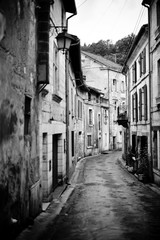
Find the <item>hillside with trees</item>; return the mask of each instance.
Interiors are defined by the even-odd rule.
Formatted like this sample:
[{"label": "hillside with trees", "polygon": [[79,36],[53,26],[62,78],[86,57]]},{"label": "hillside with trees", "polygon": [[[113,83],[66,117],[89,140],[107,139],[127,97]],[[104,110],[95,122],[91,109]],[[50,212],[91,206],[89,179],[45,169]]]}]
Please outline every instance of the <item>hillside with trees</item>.
[{"label": "hillside with trees", "polygon": [[126,59],[128,52],[135,37],[135,36],[133,33],[129,35],[119,40],[118,40],[114,45],[110,39],[106,40],[107,41],[101,40],[96,43],[93,43],[88,45],[84,44],[85,45],[81,47],[82,50],[88,52],[102,56],[108,59],[118,63],[118,64],[123,65]]}]

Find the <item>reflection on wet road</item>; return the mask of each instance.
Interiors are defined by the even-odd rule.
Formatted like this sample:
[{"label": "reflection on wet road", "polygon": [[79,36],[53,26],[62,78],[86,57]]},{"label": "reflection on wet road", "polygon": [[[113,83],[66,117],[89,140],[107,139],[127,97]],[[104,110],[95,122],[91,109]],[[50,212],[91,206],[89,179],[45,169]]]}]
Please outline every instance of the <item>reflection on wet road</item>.
[{"label": "reflection on wet road", "polygon": [[80,176],[75,190],[63,209],[54,226],[49,230],[52,237],[49,239],[56,240],[128,240],[132,239],[139,240],[149,240],[160,239],[160,195],[154,192],[150,189],[144,186],[136,179],[118,165],[117,158],[120,153],[118,152],[111,152],[111,153],[95,157],[91,157],[85,161],[83,172]]}]

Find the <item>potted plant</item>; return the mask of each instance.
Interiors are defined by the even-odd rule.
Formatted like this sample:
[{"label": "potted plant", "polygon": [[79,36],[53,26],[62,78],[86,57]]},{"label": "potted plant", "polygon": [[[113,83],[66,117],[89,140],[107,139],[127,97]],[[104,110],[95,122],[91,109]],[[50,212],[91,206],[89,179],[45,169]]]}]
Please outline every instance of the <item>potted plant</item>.
[{"label": "potted plant", "polygon": [[136,175],[137,175],[139,180],[143,182],[148,182],[149,180],[149,159],[147,146],[144,146],[146,147],[140,149],[140,153],[138,159],[139,162],[137,172],[136,170]]}]

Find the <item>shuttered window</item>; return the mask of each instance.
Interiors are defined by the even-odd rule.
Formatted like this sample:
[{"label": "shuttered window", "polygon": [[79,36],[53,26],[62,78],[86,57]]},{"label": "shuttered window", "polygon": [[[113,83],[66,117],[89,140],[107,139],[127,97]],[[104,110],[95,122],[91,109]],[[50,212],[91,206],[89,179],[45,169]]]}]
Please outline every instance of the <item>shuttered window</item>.
[{"label": "shuttered window", "polygon": [[157,1],[156,7],[157,9],[157,17],[156,15],[157,19],[157,26],[160,26],[160,1]]},{"label": "shuttered window", "polygon": [[134,123],[134,117],[135,119],[134,112],[134,95],[132,95],[132,119]]},{"label": "shuttered window", "polygon": [[158,95],[160,98],[160,58],[158,61]]},{"label": "shuttered window", "polygon": [[147,73],[146,72],[146,48],[144,48],[143,53],[143,74]]},{"label": "shuttered window", "polygon": [[137,81],[137,65],[136,61],[135,61],[132,67],[132,81],[134,85]]},{"label": "shuttered window", "polygon": [[148,109],[147,98],[147,85],[145,85],[144,88],[144,120],[146,121],[148,118],[148,114],[147,107]]},{"label": "shuttered window", "polygon": [[93,113],[92,109],[89,109],[89,125],[93,125]]},{"label": "shuttered window", "polygon": [[82,119],[82,103],[79,99],[78,101],[78,118],[81,119]]},{"label": "shuttered window", "polygon": [[138,120],[138,100],[137,91],[135,94],[135,112],[136,118],[135,116],[136,123]]},{"label": "shuttered window", "polygon": [[142,91],[143,90],[139,89],[139,119],[141,122],[142,118]]},{"label": "shuttered window", "polygon": [[138,120],[138,101],[137,92],[133,94],[132,97],[132,108],[133,122],[137,122]]}]

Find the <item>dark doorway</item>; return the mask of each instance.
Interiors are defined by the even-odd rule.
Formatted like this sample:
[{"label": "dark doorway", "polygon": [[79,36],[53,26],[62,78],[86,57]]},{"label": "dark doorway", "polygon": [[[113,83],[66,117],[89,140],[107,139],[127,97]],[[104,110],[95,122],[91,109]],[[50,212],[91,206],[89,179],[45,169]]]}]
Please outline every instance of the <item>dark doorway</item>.
[{"label": "dark doorway", "polygon": [[57,187],[58,183],[58,134],[54,134],[53,136],[52,134],[52,172],[53,186],[53,190]]},{"label": "dark doorway", "polygon": [[113,140],[113,148],[115,151],[116,147],[116,137],[114,135]]},{"label": "dark doorway", "polygon": [[132,151],[135,155],[136,150],[137,142],[136,144],[136,139],[137,139],[136,135],[132,135]]}]

